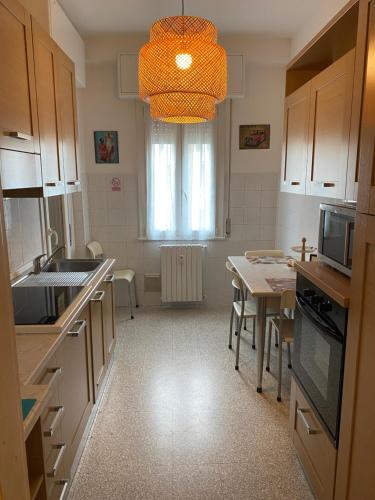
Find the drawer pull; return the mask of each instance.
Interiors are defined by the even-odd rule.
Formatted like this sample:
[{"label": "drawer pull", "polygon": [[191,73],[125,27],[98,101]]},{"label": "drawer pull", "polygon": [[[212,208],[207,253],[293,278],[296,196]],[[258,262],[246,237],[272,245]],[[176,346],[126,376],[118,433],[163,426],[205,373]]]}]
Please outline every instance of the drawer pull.
[{"label": "drawer pull", "polygon": [[322,185],[322,187],[326,188],[335,187],[335,183],[331,182],[323,182]]},{"label": "drawer pull", "polygon": [[64,413],[64,407],[62,406],[57,406],[55,407],[51,407],[51,411],[56,413],[56,414],[49,428],[45,431],[44,432],[44,436],[49,437],[51,437],[54,433],[59,422],[61,418]]},{"label": "drawer pull", "polygon": [[74,337],[79,337],[86,326],[86,321],[84,320],[79,320],[75,322],[73,326],[73,329],[68,331],[67,336]]},{"label": "drawer pull", "polygon": [[52,471],[47,472],[47,477],[51,478],[55,477],[61,462],[66,449],[66,444],[63,443],[55,445],[51,448],[59,450],[56,460],[51,470]]},{"label": "drawer pull", "polygon": [[48,385],[50,387],[52,387],[55,383],[57,379],[58,379],[62,372],[62,368],[61,367],[57,367],[55,368],[51,368],[47,370],[47,373],[52,373],[52,376]]},{"label": "drawer pull", "polygon": [[33,140],[33,136],[25,133],[14,131],[16,132],[9,132],[6,134],[10,137],[21,140],[29,141]]},{"label": "drawer pull", "polygon": [[115,277],[114,274],[110,274],[112,275],[107,275],[104,281],[106,283],[111,283],[113,282]]},{"label": "drawer pull", "polygon": [[72,186],[78,186],[80,185],[80,181],[79,180],[76,180],[72,181],[67,181],[67,185]]},{"label": "drawer pull", "polygon": [[59,186],[63,184],[63,181],[49,181],[51,182],[46,182],[45,185],[47,187],[55,187]]},{"label": "drawer pull", "polygon": [[305,415],[306,413],[310,413],[310,410],[308,409],[297,408],[297,413],[300,417],[306,429],[308,435],[314,435],[319,434],[322,432],[320,430],[312,428],[309,423],[308,423]]},{"label": "drawer pull", "polygon": [[91,301],[96,302],[102,302],[104,298],[105,294],[105,291],[97,291],[91,300]]},{"label": "drawer pull", "polygon": [[56,480],[55,483],[58,486],[63,486],[59,499],[59,500],[63,500],[67,491],[67,490],[69,483],[69,479],[59,479],[61,480]]},{"label": "drawer pull", "polygon": [[293,186],[299,186],[300,184],[300,182],[298,181],[290,181],[290,185]]}]

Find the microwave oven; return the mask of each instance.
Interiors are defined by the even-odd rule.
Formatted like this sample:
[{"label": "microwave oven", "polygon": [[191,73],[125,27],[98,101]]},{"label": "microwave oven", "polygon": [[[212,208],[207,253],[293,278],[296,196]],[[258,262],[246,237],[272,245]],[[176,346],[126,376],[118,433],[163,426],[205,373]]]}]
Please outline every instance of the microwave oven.
[{"label": "microwave oven", "polygon": [[320,204],[320,225],[319,230],[318,253],[318,258],[348,276],[351,276],[354,235],[356,209],[355,205],[337,204],[339,205],[324,204]]}]

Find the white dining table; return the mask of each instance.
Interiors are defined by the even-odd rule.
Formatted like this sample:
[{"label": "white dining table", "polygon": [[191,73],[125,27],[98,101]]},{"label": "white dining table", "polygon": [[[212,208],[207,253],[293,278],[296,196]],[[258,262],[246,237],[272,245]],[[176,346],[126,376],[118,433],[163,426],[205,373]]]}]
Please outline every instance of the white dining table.
[{"label": "white dining table", "polygon": [[[296,282],[297,273],[293,268],[287,265],[287,259],[273,258],[254,258],[250,259],[244,256],[229,256],[228,260],[235,268],[249,292],[257,301],[256,333],[257,353],[257,392],[262,393],[262,382],[264,358],[266,318],[267,299],[273,297],[280,297],[283,290],[292,288],[291,284]],[[272,287],[267,280],[280,281],[280,285]],[[284,289],[282,283],[284,282],[287,284]],[[281,342],[279,347],[281,349]]]}]

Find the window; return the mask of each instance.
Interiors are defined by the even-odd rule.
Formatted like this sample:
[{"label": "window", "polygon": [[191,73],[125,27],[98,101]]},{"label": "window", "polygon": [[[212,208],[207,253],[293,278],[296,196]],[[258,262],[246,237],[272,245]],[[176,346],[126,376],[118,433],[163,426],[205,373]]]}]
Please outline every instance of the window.
[{"label": "window", "polygon": [[216,171],[215,166],[216,144],[216,122],[210,122],[191,125],[180,125],[149,121],[149,127],[146,165],[147,199],[147,237],[151,239],[165,240],[174,239],[207,239],[215,237],[216,217]]}]

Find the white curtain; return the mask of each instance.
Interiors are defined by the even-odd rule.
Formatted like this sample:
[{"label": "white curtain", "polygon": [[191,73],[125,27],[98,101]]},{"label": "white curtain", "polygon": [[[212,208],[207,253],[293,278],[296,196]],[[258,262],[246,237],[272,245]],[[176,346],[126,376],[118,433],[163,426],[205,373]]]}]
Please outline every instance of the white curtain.
[{"label": "white curtain", "polygon": [[153,122],[150,118],[149,125],[147,156],[147,235],[149,239],[175,239],[178,223],[178,214],[176,210],[178,173],[176,168],[178,141],[178,130],[176,126],[160,122]]},{"label": "white curtain", "polygon": [[228,213],[228,208],[230,133],[230,105],[227,101],[217,107],[217,117],[214,121],[192,125],[178,125],[151,121],[148,106],[138,102],[136,106],[137,136],[139,238],[157,240],[201,240],[225,238],[225,224]]}]

